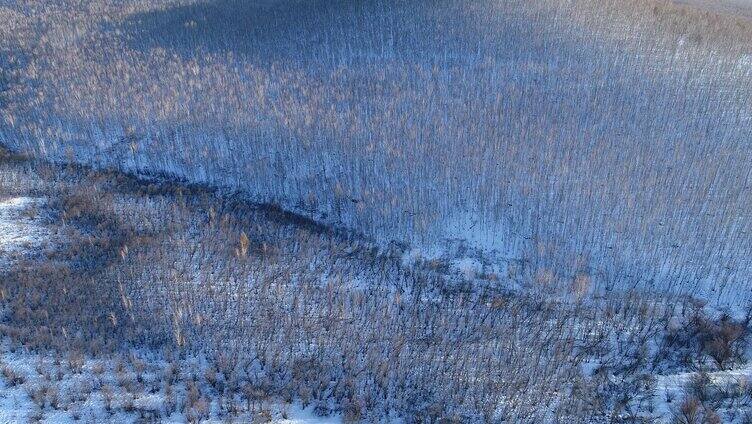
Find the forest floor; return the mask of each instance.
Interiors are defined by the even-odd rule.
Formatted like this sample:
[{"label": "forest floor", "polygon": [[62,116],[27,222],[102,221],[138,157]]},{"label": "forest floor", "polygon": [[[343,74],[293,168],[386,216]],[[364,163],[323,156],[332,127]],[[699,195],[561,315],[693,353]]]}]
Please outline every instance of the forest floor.
[{"label": "forest floor", "polygon": [[[37,350],[16,343],[8,333],[11,312],[3,290],[0,294],[0,320],[3,334],[0,338],[0,423],[33,422],[52,423],[157,422],[241,422],[291,424],[321,424],[342,422],[338,416],[318,417],[311,407],[305,408],[299,402],[273,398],[254,399],[243,409],[239,406],[227,411],[222,395],[211,395],[207,383],[198,377],[209,373],[209,365],[205,358],[188,356],[165,361],[161,352],[146,348],[94,356],[74,350],[70,352]],[[21,265],[55,256],[59,248],[65,249],[69,229],[59,221],[59,212],[50,204],[60,204],[62,192],[46,186],[26,168],[35,166],[1,156],[3,171],[0,180],[0,280],[13,272]]]},{"label": "forest floor", "polygon": [[[133,195],[133,181],[121,175],[89,174],[75,167],[39,165],[21,158],[0,158],[0,281],[0,302],[0,422],[171,422],[336,423],[347,419],[333,406],[331,410],[305,402],[293,393],[270,394],[248,389],[230,389],[233,377],[202,353],[176,354],[166,350],[133,344],[107,349],[92,343],[86,349],[60,344],[45,325],[62,324],[62,331],[80,331],[100,325],[68,319],[34,316],[33,305],[58,292],[34,289],[34,280],[18,275],[19,270],[35,270],[43,274],[42,284],[54,286],[54,277],[89,272],[90,262],[101,265],[111,258],[78,259],[90,246],[105,252],[114,250],[123,261],[138,254],[137,237],[129,242],[130,249],[96,239],[106,224],[134,214],[119,209],[120,200],[109,198],[107,207],[88,205],[81,198],[82,191],[107,196],[103,189]],[[703,368],[708,356],[701,351],[693,366],[683,365],[684,353],[695,355],[687,346],[664,342],[675,337],[656,317],[653,333],[640,327],[645,318],[641,314],[635,323],[611,329],[606,319],[594,316],[605,336],[592,343],[600,353],[577,352],[579,356],[590,357],[592,366],[577,367],[577,361],[564,357],[558,367],[582,369],[582,375],[575,376],[596,391],[623,391],[625,403],[618,413],[620,417],[640,417],[657,422],[670,422],[687,396],[698,396],[729,422],[744,422],[750,409],[752,368],[743,361],[750,354],[744,351],[737,361],[730,360],[722,369]],[[353,268],[363,286],[371,284],[372,253],[359,253],[354,247],[336,247],[286,239],[282,230],[275,230],[277,241],[295,245],[295,252],[309,268],[320,262],[333,261],[343,269]],[[300,231],[324,231],[313,224],[274,211],[273,218],[256,215],[261,232],[277,226]],[[475,266],[452,267],[432,264],[435,269],[480,283],[491,281],[477,278]],[[170,229],[170,237],[189,237],[189,242],[200,243],[207,237],[199,233],[192,217],[183,229]],[[151,216],[159,217],[158,196],[138,196],[143,207],[142,216],[146,227]],[[84,300],[98,305],[98,274],[94,273],[93,286],[82,287]],[[584,303],[577,315],[566,319],[574,327],[591,328]],[[210,265],[244,253],[243,236],[239,246],[227,256],[206,259]],[[181,202],[191,203],[181,197],[187,187],[177,189],[177,196],[166,203],[173,213]],[[530,356],[523,354],[519,372],[525,377],[541,371],[523,361]],[[272,248],[262,243],[256,246],[247,241],[245,248],[260,254]],[[100,310],[106,320],[123,320],[128,316]],[[616,311],[615,323],[638,317]],[[631,356],[641,352],[640,342],[649,356],[633,362]],[[84,310],[80,315],[96,321],[96,315]],[[65,296],[78,288],[62,286]],[[321,278],[325,271],[313,269],[314,277]],[[12,287],[18,283],[28,285],[14,292]],[[683,328],[676,331],[681,336],[692,331]],[[155,243],[149,251],[166,248]],[[160,193],[161,188],[147,187],[153,193]],[[706,379],[701,388],[697,389],[701,377]],[[510,296],[504,302],[515,303]],[[307,247],[313,256],[306,256]]]}]

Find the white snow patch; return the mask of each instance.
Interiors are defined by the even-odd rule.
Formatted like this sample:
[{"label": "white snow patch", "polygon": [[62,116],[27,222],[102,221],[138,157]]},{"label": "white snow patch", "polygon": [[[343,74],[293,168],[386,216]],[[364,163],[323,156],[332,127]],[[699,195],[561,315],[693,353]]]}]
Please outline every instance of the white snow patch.
[{"label": "white snow patch", "polygon": [[453,218],[443,223],[442,239],[449,240],[457,239],[464,240],[471,246],[482,251],[495,253],[495,256],[500,256],[506,258],[510,258],[519,257],[520,253],[519,241],[519,237],[513,237],[501,223],[495,222],[489,222],[471,213],[459,213]]},{"label": "white snow patch", "polygon": [[343,422],[340,416],[322,417],[315,415],[312,408],[303,408],[301,404],[296,402],[290,405],[287,409],[287,418],[283,418],[273,419],[272,423],[277,424],[338,424]]},{"label": "white snow patch", "polygon": [[[160,376],[167,363],[160,360],[143,359],[151,356],[149,351],[141,351],[144,371],[140,373],[142,385],[139,392],[128,392],[120,381],[121,377],[127,380],[136,380],[136,374],[129,364],[122,373],[115,370],[117,361],[112,358],[102,360],[84,356],[80,371],[73,371],[64,359],[57,358],[51,353],[35,353],[21,349],[11,350],[9,339],[0,339],[0,423],[33,422],[63,424],[81,422],[107,422],[130,423],[139,422],[139,411],[155,412],[156,422],[180,423],[187,421],[181,408],[171,411],[169,416],[164,415],[165,399],[163,389],[154,393],[153,388],[162,386]],[[279,399],[271,398],[263,402],[273,424],[339,424],[343,422],[340,414],[324,417],[317,416],[312,407],[304,408],[300,402],[287,403]],[[201,391],[209,395],[210,401],[215,407],[208,417],[202,419],[201,423],[225,423],[229,418],[233,422],[253,422],[253,416],[245,411],[234,417],[218,416],[216,412],[217,399],[208,387],[202,386]],[[45,398],[44,405],[40,406],[31,396],[40,388],[53,388],[61,406],[53,407],[48,394]],[[203,374],[202,361],[197,358],[189,358],[180,364],[180,368],[190,368],[195,364],[199,364],[194,373]],[[175,393],[185,393],[186,387],[181,377],[172,384]],[[111,411],[106,410],[104,387],[110,387]],[[9,380],[12,375],[20,376],[22,381],[14,383]],[[126,404],[132,405],[133,411],[127,412]],[[53,374],[60,377],[50,378]]]},{"label": "white snow patch", "polygon": [[483,272],[483,265],[477,260],[469,257],[465,257],[455,261],[454,265],[461,273],[466,280],[472,280],[479,274]]},{"label": "white snow patch", "polygon": [[28,252],[41,246],[49,238],[49,232],[41,225],[38,210],[45,202],[44,198],[14,197],[0,201],[0,268],[7,266],[15,259]]},{"label": "white snow patch", "polygon": [[[656,375],[654,394],[654,399],[658,416],[665,417],[670,417],[672,412],[681,404],[692,378],[699,374],[696,372],[688,372],[670,375]],[[707,374],[710,380],[715,386],[737,385],[746,386],[748,381],[752,381],[752,365],[747,364],[739,368],[725,371],[708,372]]]}]

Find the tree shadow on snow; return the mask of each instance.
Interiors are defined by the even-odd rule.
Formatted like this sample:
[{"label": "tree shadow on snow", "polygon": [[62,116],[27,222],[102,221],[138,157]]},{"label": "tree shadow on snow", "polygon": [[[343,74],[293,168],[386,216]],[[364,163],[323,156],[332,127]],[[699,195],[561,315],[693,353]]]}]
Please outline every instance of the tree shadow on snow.
[{"label": "tree shadow on snow", "polygon": [[296,61],[330,64],[363,59],[387,59],[397,56],[407,59],[416,59],[420,56],[443,57],[476,52],[482,42],[480,34],[464,19],[461,2],[445,0],[440,3],[423,1],[344,0],[274,1],[215,0],[170,8],[164,8],[136,14],[128,18],[121,26],[130,48],[141,51],[164,47],[185,57],[196,57],[198,52],[238,54],[256,63]]}]

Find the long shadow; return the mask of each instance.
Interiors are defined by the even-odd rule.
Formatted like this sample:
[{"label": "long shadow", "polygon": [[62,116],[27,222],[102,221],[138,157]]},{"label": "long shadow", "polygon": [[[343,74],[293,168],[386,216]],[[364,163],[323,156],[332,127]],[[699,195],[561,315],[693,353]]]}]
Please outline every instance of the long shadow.
[{"label": "long shadow", "polygon": [[164,48],[186,57],[195,57],[202,53],[232,53],[250,60],[254,63],[316,62],[319,66],[364,60],[390,59],[396,57],[410,60],[454,56],[476,52],[483,43],[482,35],[464,19],[460,1],[452,0],[428,1],[339,0],[273,1],[212,0],[136,14],[127,19],[119,28],[126,35],[129,48],[141,51],[157,48]]}]

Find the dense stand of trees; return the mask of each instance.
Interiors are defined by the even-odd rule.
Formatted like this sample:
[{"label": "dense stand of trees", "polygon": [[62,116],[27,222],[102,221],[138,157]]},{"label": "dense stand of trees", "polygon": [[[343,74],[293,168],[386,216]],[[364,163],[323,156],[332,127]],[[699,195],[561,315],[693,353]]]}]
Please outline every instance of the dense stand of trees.
[{"label": "dense stand of trees", "polygon": [[638,287],[696,293],[720,303],[746,302],[752,243],[748,213],[752,185],[750,139],[750,28],[744,21],[650,1],[473,2],[448,0],[437,3],[364,1],[248,2],[244,1],[102,2],[22,2],[3,6],[2,63],[13,64],[4,69],[0,133],[4,144],[49,158],[150,173],[164,173],[243,191],[257,200],[277,203],[327,222],[338,223],[380,241],[398,240],[425,248],[441,246],[442,240],[464,238],[502,262],[519,263],[529,281],[542,274],[565,286],[579,274],[590,274],[594,291]]}]

